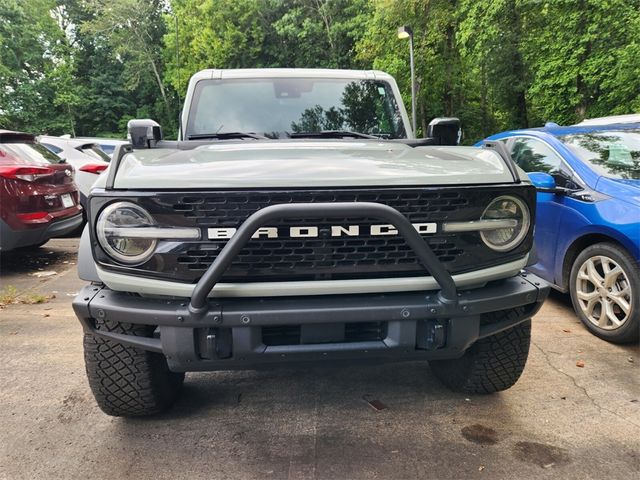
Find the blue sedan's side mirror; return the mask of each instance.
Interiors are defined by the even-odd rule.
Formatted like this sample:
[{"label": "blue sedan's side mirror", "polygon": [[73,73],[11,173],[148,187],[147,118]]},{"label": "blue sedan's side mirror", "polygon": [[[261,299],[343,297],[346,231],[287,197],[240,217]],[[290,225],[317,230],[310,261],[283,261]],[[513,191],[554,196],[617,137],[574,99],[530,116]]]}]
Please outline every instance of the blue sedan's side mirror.
[{"label": "blue sedan's side mirror", "polygon": [[553,176],[543,172],[532,172],[527,174],[529,177],[533,185],[539,193],[547,193],[563,195],[567,194],[572,191],[564,187],[557,187]]},{"label": "blue sedan's side mirror", "polygon": [[546,190],[551,189],[555,189],[556,187],[555,179],[550,175],[546,173],[540,172],[532,172],[527,174],[533,185],[538,189],[544,189]]}]

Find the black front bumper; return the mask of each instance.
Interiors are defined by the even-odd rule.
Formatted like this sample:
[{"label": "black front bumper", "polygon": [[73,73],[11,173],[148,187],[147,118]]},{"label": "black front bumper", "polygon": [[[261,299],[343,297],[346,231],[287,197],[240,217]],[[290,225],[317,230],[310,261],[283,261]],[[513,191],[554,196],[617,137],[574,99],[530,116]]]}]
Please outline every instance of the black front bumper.
[{"label": "black front bumper", "polygon": [[[507,279],[493,282],[482,288],[460,291],[456,303],[443,302],[435,292],[414,292],[387,294],[371,294],[265,298],[209,298],[206,315],[195,316],[189,311],[188,300],[148,298],[113,291],[105,287],[90,285],[83,289],[72,305],[86,331],[117,342],[164,354],[172,371],[243,369],[280,363],[348,361],[380,361],[457,358],[476,341],[512,327],[530,318],[538,311],[549,291],[547,283],[530,273]],[[344,325],[373,324],[384,325],[384,338],[365,341],[335,341],[319,332],[340,330]],[[158,325],[155,338],[136,337],[95,329],[96,325],[113,322]],[[267,329],[274,326],[296,326],[313,333],[304,335],[293,344],[265,344]]]}]

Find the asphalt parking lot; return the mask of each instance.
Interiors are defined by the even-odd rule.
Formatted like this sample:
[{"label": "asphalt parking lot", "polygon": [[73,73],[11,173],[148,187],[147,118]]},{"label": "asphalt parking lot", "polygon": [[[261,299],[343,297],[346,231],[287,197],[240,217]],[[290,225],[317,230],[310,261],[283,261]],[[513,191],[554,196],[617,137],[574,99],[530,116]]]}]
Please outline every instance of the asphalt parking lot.
[{"label": "asphalt parking lot", "polygon": [[511,390],[492,396],[471,396],[453,393],[440,385],[424,362],[381,366],[188,374],[183,395],[173,410],[155,418],[130,420],[108,417],[96,407],[85,377],[81,344],[82,332],[69,303],[83,283],[76,277],[75,256],[78,239],[56,239],[35,251],[4,254],[1,261],[0,300],[6,304],[0,311],[0,479],[68,478],[77,479],[167,478],[220,479],[498,478],[628,479],[640,478],[640,351],[638,345],[611,345],[589,334],[576,319],[565,296],[553,295],[533,321],[533,342],[525,374]]}]

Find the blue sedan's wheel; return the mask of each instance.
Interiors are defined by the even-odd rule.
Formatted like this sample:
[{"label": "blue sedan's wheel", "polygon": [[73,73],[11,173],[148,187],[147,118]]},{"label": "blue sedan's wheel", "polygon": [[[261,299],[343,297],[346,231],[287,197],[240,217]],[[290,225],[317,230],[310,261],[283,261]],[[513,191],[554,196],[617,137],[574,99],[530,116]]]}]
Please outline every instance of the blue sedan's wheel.
[{"label": "blue sedan's wheel", "polygon": [[637,340],[640,328],[640,282],[638,265],[626,251],[612,243],[600,243],[588,247],[576,258],[571,272],[570,291],[575,311],[588,329],[596,335],[611,342],[622,343]]}]

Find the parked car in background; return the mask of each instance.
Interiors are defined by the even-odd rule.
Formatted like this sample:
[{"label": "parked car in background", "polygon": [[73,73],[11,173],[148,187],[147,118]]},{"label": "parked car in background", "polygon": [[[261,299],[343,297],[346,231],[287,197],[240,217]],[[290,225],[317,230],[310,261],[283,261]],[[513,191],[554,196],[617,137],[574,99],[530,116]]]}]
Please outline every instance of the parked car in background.
[{"label": "parked car in background", "polygon": [[595,125],[606,125],[617,124],[636,123],[640,123],[640,113],[636,114],[630,114],[602,117],[590,119],[586,119],[576,125],[584,126]]},{"label": "parked car in background", "polygon": [[19,247],[36,246],[43,244],[53,237],[64,235],[76,229],[83,222],[78,192],[74,182],[74,169],[35,141],[35,137],[29,134],[0,130],[0,251],[5,252]]},{"label": "parked car in background", "polygon": [[640,122],[602,125],[580,125],[564,127],[549,123],[543,128],[502,132],[487,139],[503,141],[516,163],[527,172],[539,190],[535,240],[538,262],[529,268],[536,274],[553,283],[557,289],[570,293],[576,314],[588,329],[600,338],[619,343],[638,340],[640,324]]},{"label": "parked car in background", "polygon": [[122,140],[109,138],[85,137],[78,137],[75,139],[85,141],[92,142],[98,145],[100,149],[104,152],[111,158],[117,146],[126,144],[130,143],[126,140]]},{"label": "parked car in background", "polygon": [[76,175],[75,180],[80,193],[80,203],[84,208],[86,205],[86,200],[93,184],[100,174],[107,169],[110,158],[99,147],[96,143],[82,139],[56,137],[52,136],[39,136],[38,141],[53,153],[63,158],[76,169]]}]

